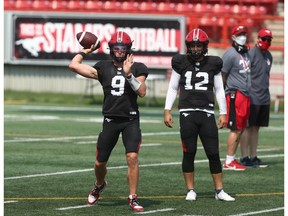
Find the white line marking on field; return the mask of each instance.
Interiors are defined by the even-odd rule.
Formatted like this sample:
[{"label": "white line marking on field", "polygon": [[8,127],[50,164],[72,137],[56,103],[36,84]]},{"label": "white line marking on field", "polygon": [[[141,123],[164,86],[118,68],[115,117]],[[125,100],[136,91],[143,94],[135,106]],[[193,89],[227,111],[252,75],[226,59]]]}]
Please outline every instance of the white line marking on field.
[{"label": "white line marking on field", "polygon": [[[56,120],[60,121],[79,122],[85,122],[98,123],[102,123],[103,121],[103,117],[99,117],[83,118],[68,118],[56,116],[35,115],[16,115],[6,114],[5,113],[4,118],[9,120],[10,121],[47,121]],[[158,124],[163,122],[164,121],[160,120],[142,119],[141,118],[141,123],[147,123]]]},{"label": "white line marking on field", "polygon": [[[141,147],[145,147],[156,146],[160,146],[163,144],[159,143],[149,143],[145,144],[141,144]],[[90,144],[96,144],[96,141],[83,141],[81,142],[76,142],[75,144],[81,145]]]},{"label": "white line marking on field", "polygon": [[9,201],[4,201],[4,204],[11,203],[15,203],[19,201],[13,200]]},{"label": "white line marking on field", "polygon": [[32,138],[22,139],[8,140],[4,141],[5,143],[22,142],[35,142],[42,141],[40,142],[45,141],[66,141],[78,139],[91,139],[96,137],[98,136],[78,136],[74,137],[65,137],[49,138]]},{"label": "white line marking on field", "polygon": [[4,178],[4,180],[8,180],[19,179],[25,178],[42,177],[51,176],[58,175],[69,174],[73,173],[86,172],[94,170],[92,167],[91,169],[75,170],[68,171],[62,172],[49,173],[41,174],[28,175],[24,176],[20,176],[10,177]]},{"label": "white line marking on field", "polygon": [[[89,169],[75,170],[59,172],[51,173],[37,174],[31,175],[21,176],[7,177],[3,179],[5,180],[10,180],[26,178],[41,177],[51,176],[58,175],[70,174],[84,172],[89,172],[95,170],[92,168]],[[179,165],[183,162],[169,162],[167,163],[148,164],[140,164],[139,167],[153,167],[166,166],[175,165]],[[261,158],[269,158],[280,157],[284,157],[284,154],[276,154],[274,155],[261,155]],[[123,169],[128,167],[126,166],[118,166],[116,167],[107,167],[108,170],[117,169]],[[208,160],[206,159],[204,160],[195,160],[195,163],[199,163],[208,162]],[[226,159],[221,159],[221,161],[225,160]]]},{"label": "white line marking on field", "polygon": [[60,210],[60,211],[74,209],[84,208],[91,207],[93,206],[87,204],[85,205],[73,206],[60,208],[56,208],[56,210]]},{"label": "white line marking on field", "polygon": [[76,142],[75,144],[81,145],[90,144],[96,144],[96,140],[92,141],[88,141]]},{"label": "white line marking on field", "polygon": [[[78,136],[64,137],[60,137],[42,138],[32,138],[18,139],[8,140],[4,140],[5,143],[26,142],[51,141],[66,141],[80,139],[97,139],[98,136],[96,135],[94,136]],[[146,133],[142,133],[142,136],[158,136],[175,135],[179,135],[179,131],[174,131],[172,132],[156,132]],[[268,131],[282,131],[285,129],[282,127],[269,127],[267,128],[263,128],[263,130]],[[219,130],[219,133],[227,133],[230,131],[228,130]]]},{"label": "white line marking on field", "polygon": [[261,152],[274,151],[283,150],[280,148],[271,148],[269,149],[257,149],[257,152]]},{"label": "white line marking on field", "polygon": [[159,143],[149,143],[145,144],[141,144],[141,147],[145,147],[156,146],[160,146],[163,144]]},{"label": "white line marking on field", "polygon": [[137,214],[150,214],[160,212],[164,212],[177,210],[174,208],[168,208],[164,209],[160,209],[147,211],[134,213]]},{"label": "white line marking on field", "polygon": [[229,215],[232,216],[241,216],[252,215],[265,213],[277,211],[284,210],[284,207],[279,207],[281,208],[270,209],[259,211],[254,212],[242,213],[234,215]]}]

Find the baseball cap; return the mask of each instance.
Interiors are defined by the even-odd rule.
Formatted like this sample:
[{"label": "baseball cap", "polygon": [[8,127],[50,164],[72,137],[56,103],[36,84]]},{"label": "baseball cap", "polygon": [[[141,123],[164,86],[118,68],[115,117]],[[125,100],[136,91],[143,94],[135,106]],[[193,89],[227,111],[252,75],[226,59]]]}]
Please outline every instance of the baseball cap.
[{"label": "baseball cap", "polygon": [[260,38],[265,37],[269,37],[273,38],[272,35],[272,33],[270,29],[266,28],[262,28],[258,33],[258,37],[262,37]]},{"label": "baseball cap", "polygon": [[242,33],[247,33],[247,28],[246,27],[241,25],[236,25],[238,26],[233,27],[232,31],[232,35],[238,35]]}]

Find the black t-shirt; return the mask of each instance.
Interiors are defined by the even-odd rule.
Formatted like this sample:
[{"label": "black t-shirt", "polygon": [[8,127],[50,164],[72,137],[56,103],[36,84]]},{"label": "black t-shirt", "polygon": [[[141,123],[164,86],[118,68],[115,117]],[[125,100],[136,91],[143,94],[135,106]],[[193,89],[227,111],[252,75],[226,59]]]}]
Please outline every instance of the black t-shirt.
[{"label": "black t-shirt", "polygon": [[[124,74],[123,69],[115,66],[111,60],[101,61],[97,62],[94,66],[98,73],[98,79],[102,86],[104,94],[103,110],[102,110],[104,117],[118,117],[137,118],[139,117],[139,113],[137,101],[137,95],[132,89],[130,85],[123,74]],[[143,63],[135,62],[134,63],[131,69],[132,73],[135,77],[142,76],[148,76],[148,69]]]},{"label": "black t-shirt", "polygon": [[221,72],[223,62],[221,58],[216,56],[205,56],[203,60],[199,62],[196,62],[190,59],[186,55],[176,54],[172,59],[172,68],[181,76],[179,85],[180,89],[179,104],[179,110],[199,109],[204,110],[214,110],[214,94],[213,90],[214,86],[214,76]]}]

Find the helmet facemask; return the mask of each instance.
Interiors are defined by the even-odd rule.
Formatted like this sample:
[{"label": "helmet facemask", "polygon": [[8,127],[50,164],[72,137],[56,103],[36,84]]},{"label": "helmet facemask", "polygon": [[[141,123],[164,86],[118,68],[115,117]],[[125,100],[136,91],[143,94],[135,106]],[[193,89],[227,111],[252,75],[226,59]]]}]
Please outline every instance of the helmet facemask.
[{"label": "helmet facemask", "polygon": [[[202,57],[204,57],[208,52],[208,43],[195,42],[191,42],[191,43],[186,44],[187,50],[187,55],[188,55],[193,59],[191,60],[197,61],[202,59]],[[194,48],[194,51],[192,47],[199,47],[199,45],[203,47],[202,48],[201,50],[199,49],[195,50]]]},{"label": "helmet facemask", "polygon": [[[114,60],[119,63],[124,62],[127,57],[128,54],[131,54],[131,47],[121,44],[116,44],[110,47],[110,55],[113,59]],[[125,55],[120,57],[117,57],[117,52],[125,53]]]},{"label": "helmet facemask", "polygon": [[[112,35],[111,39],[108,44],[110,49],[110,55],[113,59],[115,61],[119,63],[120,63],[124,62],[127,57],[127,55],[132,53],[131,50],[132,42],[130,37],[127,33],[120,31]],[[116,57],[116,52],[125,52],[125,55],[120,57]]]}]

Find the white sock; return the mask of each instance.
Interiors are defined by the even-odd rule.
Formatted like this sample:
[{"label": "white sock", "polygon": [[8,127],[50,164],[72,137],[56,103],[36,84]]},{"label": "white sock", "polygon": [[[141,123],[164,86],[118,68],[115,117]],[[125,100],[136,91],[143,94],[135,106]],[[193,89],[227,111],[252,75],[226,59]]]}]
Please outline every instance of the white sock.
[{"label": "white sock", "polygon": [[133,197],[137,197],[137,195],[135,194],[131,194],[127,197],[129,197],[129,199],[133,199]]},{"label": "white sock", "polygon": [[226,159],[225,163],[228,164],[230,164],[234,159],[235,161],[235,155],[232,156],[226,155]]}]

